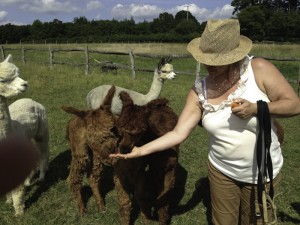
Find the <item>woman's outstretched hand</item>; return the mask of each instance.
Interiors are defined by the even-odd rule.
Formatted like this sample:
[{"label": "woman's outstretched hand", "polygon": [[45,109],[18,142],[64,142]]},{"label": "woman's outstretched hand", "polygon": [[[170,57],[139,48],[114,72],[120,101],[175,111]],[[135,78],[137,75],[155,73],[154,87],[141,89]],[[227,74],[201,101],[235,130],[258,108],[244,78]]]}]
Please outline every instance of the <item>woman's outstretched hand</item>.
[{"label": "woman's outstretched hand", "polygon": [[124,154],[118,153],[114,154],[110,154],[109,157],[112,158],[125,159],[136,158],[142,156],[141,153],[141,152],[140,148],[136,147],[134,147],[130,153]]}]

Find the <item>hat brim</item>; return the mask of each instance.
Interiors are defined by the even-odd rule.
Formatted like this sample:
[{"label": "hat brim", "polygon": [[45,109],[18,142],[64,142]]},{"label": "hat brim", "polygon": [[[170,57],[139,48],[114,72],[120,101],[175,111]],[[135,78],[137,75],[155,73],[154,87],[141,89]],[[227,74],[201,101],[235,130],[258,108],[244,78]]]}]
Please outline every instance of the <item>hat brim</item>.
[{"label": "hat brim", "polygon": [[252,47],[252,41],[248,38],[242,35],[240,35],[240,42],[238,47],[231,51],[226,53],[203,53],[200,48],[201,40],[201,38],[196,38],[189,42],[187,49],[197,61],[206,65],[216,66],[227,65],[238,61],[244,58],[250,51]]}]

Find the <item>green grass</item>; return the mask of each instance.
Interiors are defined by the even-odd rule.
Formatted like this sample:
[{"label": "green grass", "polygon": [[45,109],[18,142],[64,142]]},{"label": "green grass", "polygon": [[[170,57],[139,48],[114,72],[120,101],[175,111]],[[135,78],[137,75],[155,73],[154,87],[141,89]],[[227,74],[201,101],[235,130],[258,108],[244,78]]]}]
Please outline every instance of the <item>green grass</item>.
[{"label": "green grass", "polygon": [[[119,70],[117,74],[103,74],[98,67],[92,67],[91,74],[86,76],[83,67],[76,67],[55,65],[51,70],[48,64],[40,64],[28,62],[24,65],[21,61],[20,52],[13,52],[15,64],[19,66],[21,73],[21,77],[29,81],[29,88],[27,92],[8,101],[12,102],[18,98],[29,97],[35,99],[46,107],[49,119],[51,160],[49,170],[43,183],[34,185],[27,190],[25,215],[19,218],[15,218],[12,206],[6,204],[3,198],[0,202],[0,225],[55,225],[59,224],[74,225],[84,225],[88,224],[107,225],[119,224],[118,204],[111,176],[111,170],[106,170],[103,187],[108,211],[104,215],[97,212],[95,202],[91,195],[91,191],[88,187],[84,188],[88,201],[87,202],[88,214],[82,217],[78,213],[77,206],[66,184],[71,157],[68,144],[65,138],[65,127],[70,116],[60,109],[62,105],[69,105],[80,108],[86,108],[86,94],[93,88],[102,84],[113,84],[145,93],[147,92],[152,81],[152,73],[137,72],[135,80],[131,79],[131,70]],[[208,200],[207,171],[206,167],[208,150],[207,145],[208,141],[206,132],[198,126],[187,140],[181,145],[178,171],[180,181],[178,185],[178,199],[179,205],[174,212],[171,224],[181,225],[208,224],[206,216]],[[287,119],[279,119],[285,130],[285,141],[282,147],[285,160],[282,172],[283,176],[280,189],[280,194],[276,199],[277,211],[279,219],[279,224],[300,224],[300,189],[299,185],[300,175],[300,157],[299,150],[300,116]],[[195,77],[191,75],[179,74],[174,81],[166,81],[161,96],[166,97],[170,100],[170,105],[179,115],[184,104],[186,95],[193,84]],[[195,60],[191,59],[174,59],[174,69],[182,71],[195,71],[196,67]],[[279,69],[293,79],[297,79],[299,63],[285,62],[278,64]],[[280,45],[274,50],[267,46],[267,50],[261,46],[259,48],[255,47],[256,55],[272,56],[272,54],[286,58],[290,57],[289,52],[284,50],[281,55]],[[185,54],[185,48],[181,44],[176,47],[174,44],[164,52],[161,49],[161,54]],[[141,66],[154,69],[158,60],[144,60],[136,62]],[[151,48],[147,44],[144,48],[141,44],[135,48],[138,53],[140,49],[151,52]],[[298,49],[296,57],[300,58],[300,46],[292,47]],[[73,58],[69,55],[65,57],[61,55],[61,59],[69,60]],[[115,51],[121,51],[121,46],[115,46]],[[141,218],[137,217],[136,224],[141,224]],[[76,58],[78,53],[74,53]]]}]

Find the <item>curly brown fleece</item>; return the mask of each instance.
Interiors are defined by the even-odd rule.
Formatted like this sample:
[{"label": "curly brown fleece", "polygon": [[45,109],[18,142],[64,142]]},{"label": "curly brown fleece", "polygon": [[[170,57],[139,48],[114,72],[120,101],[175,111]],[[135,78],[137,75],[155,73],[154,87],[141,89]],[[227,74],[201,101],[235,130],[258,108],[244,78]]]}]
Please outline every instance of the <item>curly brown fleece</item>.
[{"label": "curly brown fleece", "polygon": [[115,151],[117,144],[118,137],[114,129],[114,117],[110,111],[111,102],[116,88],[112,86],[107,95],[104,102],[98,109],[92,110],[81,110],[70,107],[62,106],[63,110],[74,115],[69,121],[67,125],[67,136],[70,146],[72,158],[69,175],[67,180],[71,191],[74,193],[80,213],[82,214],[86,213],[86,207],[83,201],[81,190],[83,178],[86,174],[89,180],[89,183],[96,201],[99,211],[105,211],[105,205],[103,197],[101,196],[99,188],[100,176],[103,169],[104,165],[111,165],[113,161],[107,156]]},{"label": "curly brown fleece", "polygon": [[[145,157],[133,159],[119,160],[114,166],[114,175],[115,185],[118,195],[120,216],[122,225],[127,225],[131,224],[130,218],[132,207],[132,195],[140,208],[143,218],[146,223],[153,219],[152,209],[157,212],[160,225],[169,224],[170,220],[169,209],[172,198],[172,193],[175,183],[175,171],[178,160],[179,145],[163,152],[155,153]],[[121,139],[118,147],[120,152],[129,152],[134,145],[137,146],[142,145],[166,133],[174,128],[177,122],[177,116],[170,107],[167,106],[168,100],[162,98],[154,100],[143,106],[134,105],[129,95],[125,92],[121,92],[120,95],[123,105],[122,111],[119,117],[116,121],[116,127],[121,136]]]}]

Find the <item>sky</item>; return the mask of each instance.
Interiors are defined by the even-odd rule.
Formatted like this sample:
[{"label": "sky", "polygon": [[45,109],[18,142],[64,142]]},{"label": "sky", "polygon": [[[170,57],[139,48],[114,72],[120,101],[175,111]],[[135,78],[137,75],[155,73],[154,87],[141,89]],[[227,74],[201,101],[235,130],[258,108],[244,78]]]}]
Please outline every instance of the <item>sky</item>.
[{"label": "sky", "polygon": [[72,22],[74,18],[83,16],[90,20],[110,20],[115,19],[121,21],[121,20],[133,18],[136,23],[141,22],[145,20],[149,22],[158,17],[160,13],[167,12],[174,15],[179,11],[183,10],[187,10],[192,13],[192,15],[196,17],[200,23],[209,19],[229,18],[232,15],[233,7],[231,7],[231,0],[194,0],[190,1],[184,0],[142,0],[138,1],[128,0],[0,0],[0,25],[9,23],[19,25],[32,24],[34,20],[39,20],[42,22],[52,22],[55,18],[63,22]]}]

